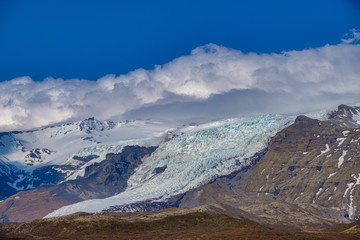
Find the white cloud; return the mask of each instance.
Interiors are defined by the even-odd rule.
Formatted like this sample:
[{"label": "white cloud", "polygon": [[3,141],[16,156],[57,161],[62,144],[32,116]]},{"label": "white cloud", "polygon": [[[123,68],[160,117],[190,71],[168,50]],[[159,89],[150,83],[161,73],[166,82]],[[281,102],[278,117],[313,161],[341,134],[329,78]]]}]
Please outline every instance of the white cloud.
[{"label": "white cloud", "polygon": [[[145,106],[176,102],[200,100],[204,101],[217,94],[225,95],[231,91],[238,90],[254,90],[268,94],[264,103],[257,101],[262,98],[256,95],[252,101],[250,96],[245,97],[248,103],[256,102],[256,106],[263,111],[272,99],[279,103],[278,95],[291,98],[292,108],[283,103],[284,109],[301,110],[312,109],[317,106],[328,106],[322,102],[330,100],[329,95],[341,100],[356,101],[360,90],[360,45],[352,44],[327,45],[320,48],[284,52],[280,54],[266,54],[244,53],[240,51],[211,44],[193,49],[190,55],[180,57],[162,66],[157,66],[152,70],[139,69],[122,76],[108,75],[94,81],[74,79],[68,80],[48,78],[41,82],[32,81],[29,77],[22,77],[0,83],[0,131],[9,130],[31,128],[68,120],[80,119],[92,116],[102,119],[111,118]],[[217,107],[222,108],[218,103]],[[359,35],[354,34],[354,38]],[[186,114],[191,115],[191,111]]]},{"label": "white cloud", "polygon": [[342,42],[347,44],[352,43],[353,43],[360,40],[360,30],[356,29],[352,29],[351,32],[352,30],[351,37],[349,37],[348,38],[349,34],[346,35],[347,38],[341,39]]}]

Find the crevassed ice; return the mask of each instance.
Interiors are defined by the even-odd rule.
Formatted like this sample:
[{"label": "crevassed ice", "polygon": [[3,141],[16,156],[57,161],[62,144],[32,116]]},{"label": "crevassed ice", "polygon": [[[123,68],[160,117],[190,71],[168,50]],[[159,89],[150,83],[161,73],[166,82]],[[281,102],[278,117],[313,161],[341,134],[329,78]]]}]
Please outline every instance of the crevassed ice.
[{"label": "crevassed ice", "polygon": [[[49,214],[45,217],[51,217],[65,215],[80,211],[91,212],[99,212],[112,206],[134,203],[151,199],[163,200],[171,196],[182,193],[207,183],[216,177],[228,174],[251,164],[249,158],[266,147],[270,138],[277,132],[283,128],[293,123],[294,117],[278,115],[267,115],[263,116],[250,118],[243,118],[226,125],[184,134],[168,142],[161,144],[158,149],[139,166],[128,181],[128,188],[122,193],[106,199],[101,199],[89,200],[63,207]],[[164,166],[168,166],[162,174],[155,174],[155,168]]]}]

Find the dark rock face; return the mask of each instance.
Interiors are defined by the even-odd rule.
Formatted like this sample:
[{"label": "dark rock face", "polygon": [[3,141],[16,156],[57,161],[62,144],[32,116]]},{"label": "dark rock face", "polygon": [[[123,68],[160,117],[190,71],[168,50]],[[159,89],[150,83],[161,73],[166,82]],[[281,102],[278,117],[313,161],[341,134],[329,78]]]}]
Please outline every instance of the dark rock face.
[{"label": "dark rock face", "polygon": [[127,180],[134,172],[135,168],[139,166],[143,157],[150,155],[157,147],[149,147],[149,148],[137,146],[127,146],[118,154],[108,153],[105,161],[88,166],[85,170],[85,176],[77,179],[68,181],[60,185],[58,189],[54,193],[60,194],[65,193],[83,200],[94,198],[105,198],[124,191],[127,186]]},{"label": "dark rock face", "polygon": [[166,170],[167,166],[168,165],[164,165],[166,166],[160,167],[155,168],[153,172],[154,174],[158,174],[162,173]]},{"label": "dark rock face", "polygon": [[19,170],[14,166],[10,164],[4,162],[0,160],[0,200],[4,199],[9,196],[15,194],[17,191],[15,187],[10,184],[12,183],[19,179],[19,175],[26,175],[26,173]]},{"label": "dark rock face", "polygon": [[53,184],[57,184],[62,181],[66,179],[67,176],[66,171],[73,171],[77,169],[77,166],[67,165],[53,165],[45,166],[37,168],[31,173],[19,170],[14,166],[1,162],[0,163],[0,200],[5,199],[19,191],[24,190],[32,189],[38,187],[42,185]]},{"label": "dark rock face", "polygon": [[66,165],[49,165],[51,166],[46,166],[40,167],[34,170],[32,174],[32,186],[35,188],[41,185],[48,184],[56,184],[64,180],[67,176],[66,172],[67,170],[71,171],[76,170],[76,166]]},{"label": "dark rock face", "polygon": [[6,179],[5,181],[1,180],[3,181],[0,181],[0,188],[1,190],[0,199],[5,199],[5,198],[14,194],[17,192],[16,190],[7,184]]},{"label": "dark rock face", "polygon": [[90,155],[88,156],[82,157],[78,156],[74,156],[73,159],[76,160],[83,162],[85,162],[85,163],[97,158],[99,158],[99,156],[97,155]]},{"label": "dark rock face", "polygon": [[[157,147],[126,146],[120,154],[107,154],[105,161],[87,167],[85,171],[85,176],[77,179],[54,185],[42,186],[28,191],[20,192],[0,203],[0,215],[3,215],[3,221],[25,221],[43,217],[54,210],[68,204],[75,203],[79,201],[95,198],[105,198],[124,191],[127,186],[127,180],[134,172],[135,168],[141,164],[143,158],[155,151]],[[53,183],[57,183],[62,177],[59,172],[54,170],[54,166],[47,166],[36,170],[35,175],[43,176],[48,176],[48,179],[42,179],[41,182]],[[27,202],[31,199],[38,199],[42,199],[38,201],[32,201],[29,206]],[[23,214],[19,215],[20,208]],[[6,206],[11,203],[10,208]],[[60,167],[70,167],[68,166],[57,166]],[[37,211],[41,208],[41,212]]]}]

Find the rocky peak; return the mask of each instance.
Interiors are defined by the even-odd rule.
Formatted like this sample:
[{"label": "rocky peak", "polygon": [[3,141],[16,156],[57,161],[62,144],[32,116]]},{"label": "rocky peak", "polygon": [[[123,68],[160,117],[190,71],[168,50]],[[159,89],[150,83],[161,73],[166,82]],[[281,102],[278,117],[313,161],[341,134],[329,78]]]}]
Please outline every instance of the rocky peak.
[{"label": "rocky peak", "polygon": [[299,126],[308,127],[312,127],[318,125],[320,121],[315,119],[313,119],[303,115],[298,116],[295,120],[295,125]]},{"label": "rocky peak", "polygon": [[79,126],[81,131],[84,131],[89,134],[93,133],[94,131],[98,132],[106,130],[109,130],[115,127],[116,125],[116,123],[112,121],[101,121],[97,120],[93,117],[91,117],[89,118],[84,120],[80,122]]},{"label": "rocky peak", "polygon": [[339,105],[337,110],[333,111],[329,114],[329,122],[343,127],[354,128],[359,127],[360,125],[360,107],[356,107],[358,106],[353,107],[342,104],[343,105]]}]

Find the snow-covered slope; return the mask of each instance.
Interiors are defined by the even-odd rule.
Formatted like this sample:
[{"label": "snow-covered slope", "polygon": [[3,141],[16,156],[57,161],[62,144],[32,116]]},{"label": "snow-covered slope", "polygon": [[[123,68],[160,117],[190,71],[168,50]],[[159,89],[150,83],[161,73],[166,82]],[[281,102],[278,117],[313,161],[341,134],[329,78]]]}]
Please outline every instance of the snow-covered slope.
[{"label": "snow-covered slope", "polygon": [[76,153],[84,155],[89,154],[100,153],[103,147],[108,148],[111,146],[117,146],[129,140],[136,140],[141,144],[151,144],[147,140],[153,137],[160,137],[163,133],[165,127],[149,122],[142,121],[124,122],[117,123],[109,121],[99,121],[93,118],[90,118],[83,121],[31,131],[17,132],[6,134],[0,137],[0,153],[1,157],[10,162],[23,169],[30,170],[41,165],[47,164],[51,161],[51,164],[62,164],[67,160],[71,153]]},{"label": "snow-covered slope", "polygon": [[145,201],[161,201],[178,194],[183,193],[206,183],[217,177],[228,174],[234,171],[239,170],[251,164],[251,157],[258,152],[266,148],[269,140],[277,132],[294,122],[294,117],[275,115],[259,116],[261,117],[233,119],[196,126],[189,126],[177,129],[172,129],[172,133],[180,135],[169,141],[162,143],[156,151],[149,157],[145,159],[128,181],[128,187],[124,192],[106,199],[87,200],[79,203],[63,207],[46,216],[50,217],[64,215],[80,211],[91,212],[100,212],[114,206],[118,206]]},{"label": "snow-covered slope", "polygon": [[[12,178],[7,178],[6,184],[16,190],[25,190],[42,184],[40,174],[48,174],[51,169],[52,174],[61,175],[61,179],[65,180],[70,179],[74,179],[78,176],[82,176],[86,167],[96,162],[103,161],[107,153],[116,153],[121,152],[122,148],[127,145],[140,145],[144,146],[157,145],[165,138],[167,126],[157,122],[145,121],[127,121],[123,122],[99,121],[93,118],[91,118],[74,123],[42,128],[35,130],[18,132],[0,133],[0,163],[2,169],[11,169],[11,173],[2,173],[1,176],[5,176],[11,174]],[[55,182],[42,182],[45,183],[57,183]],[[46,166],[54,166],[50,169]],[[7,194],[1,195],[0,199]]]}]

